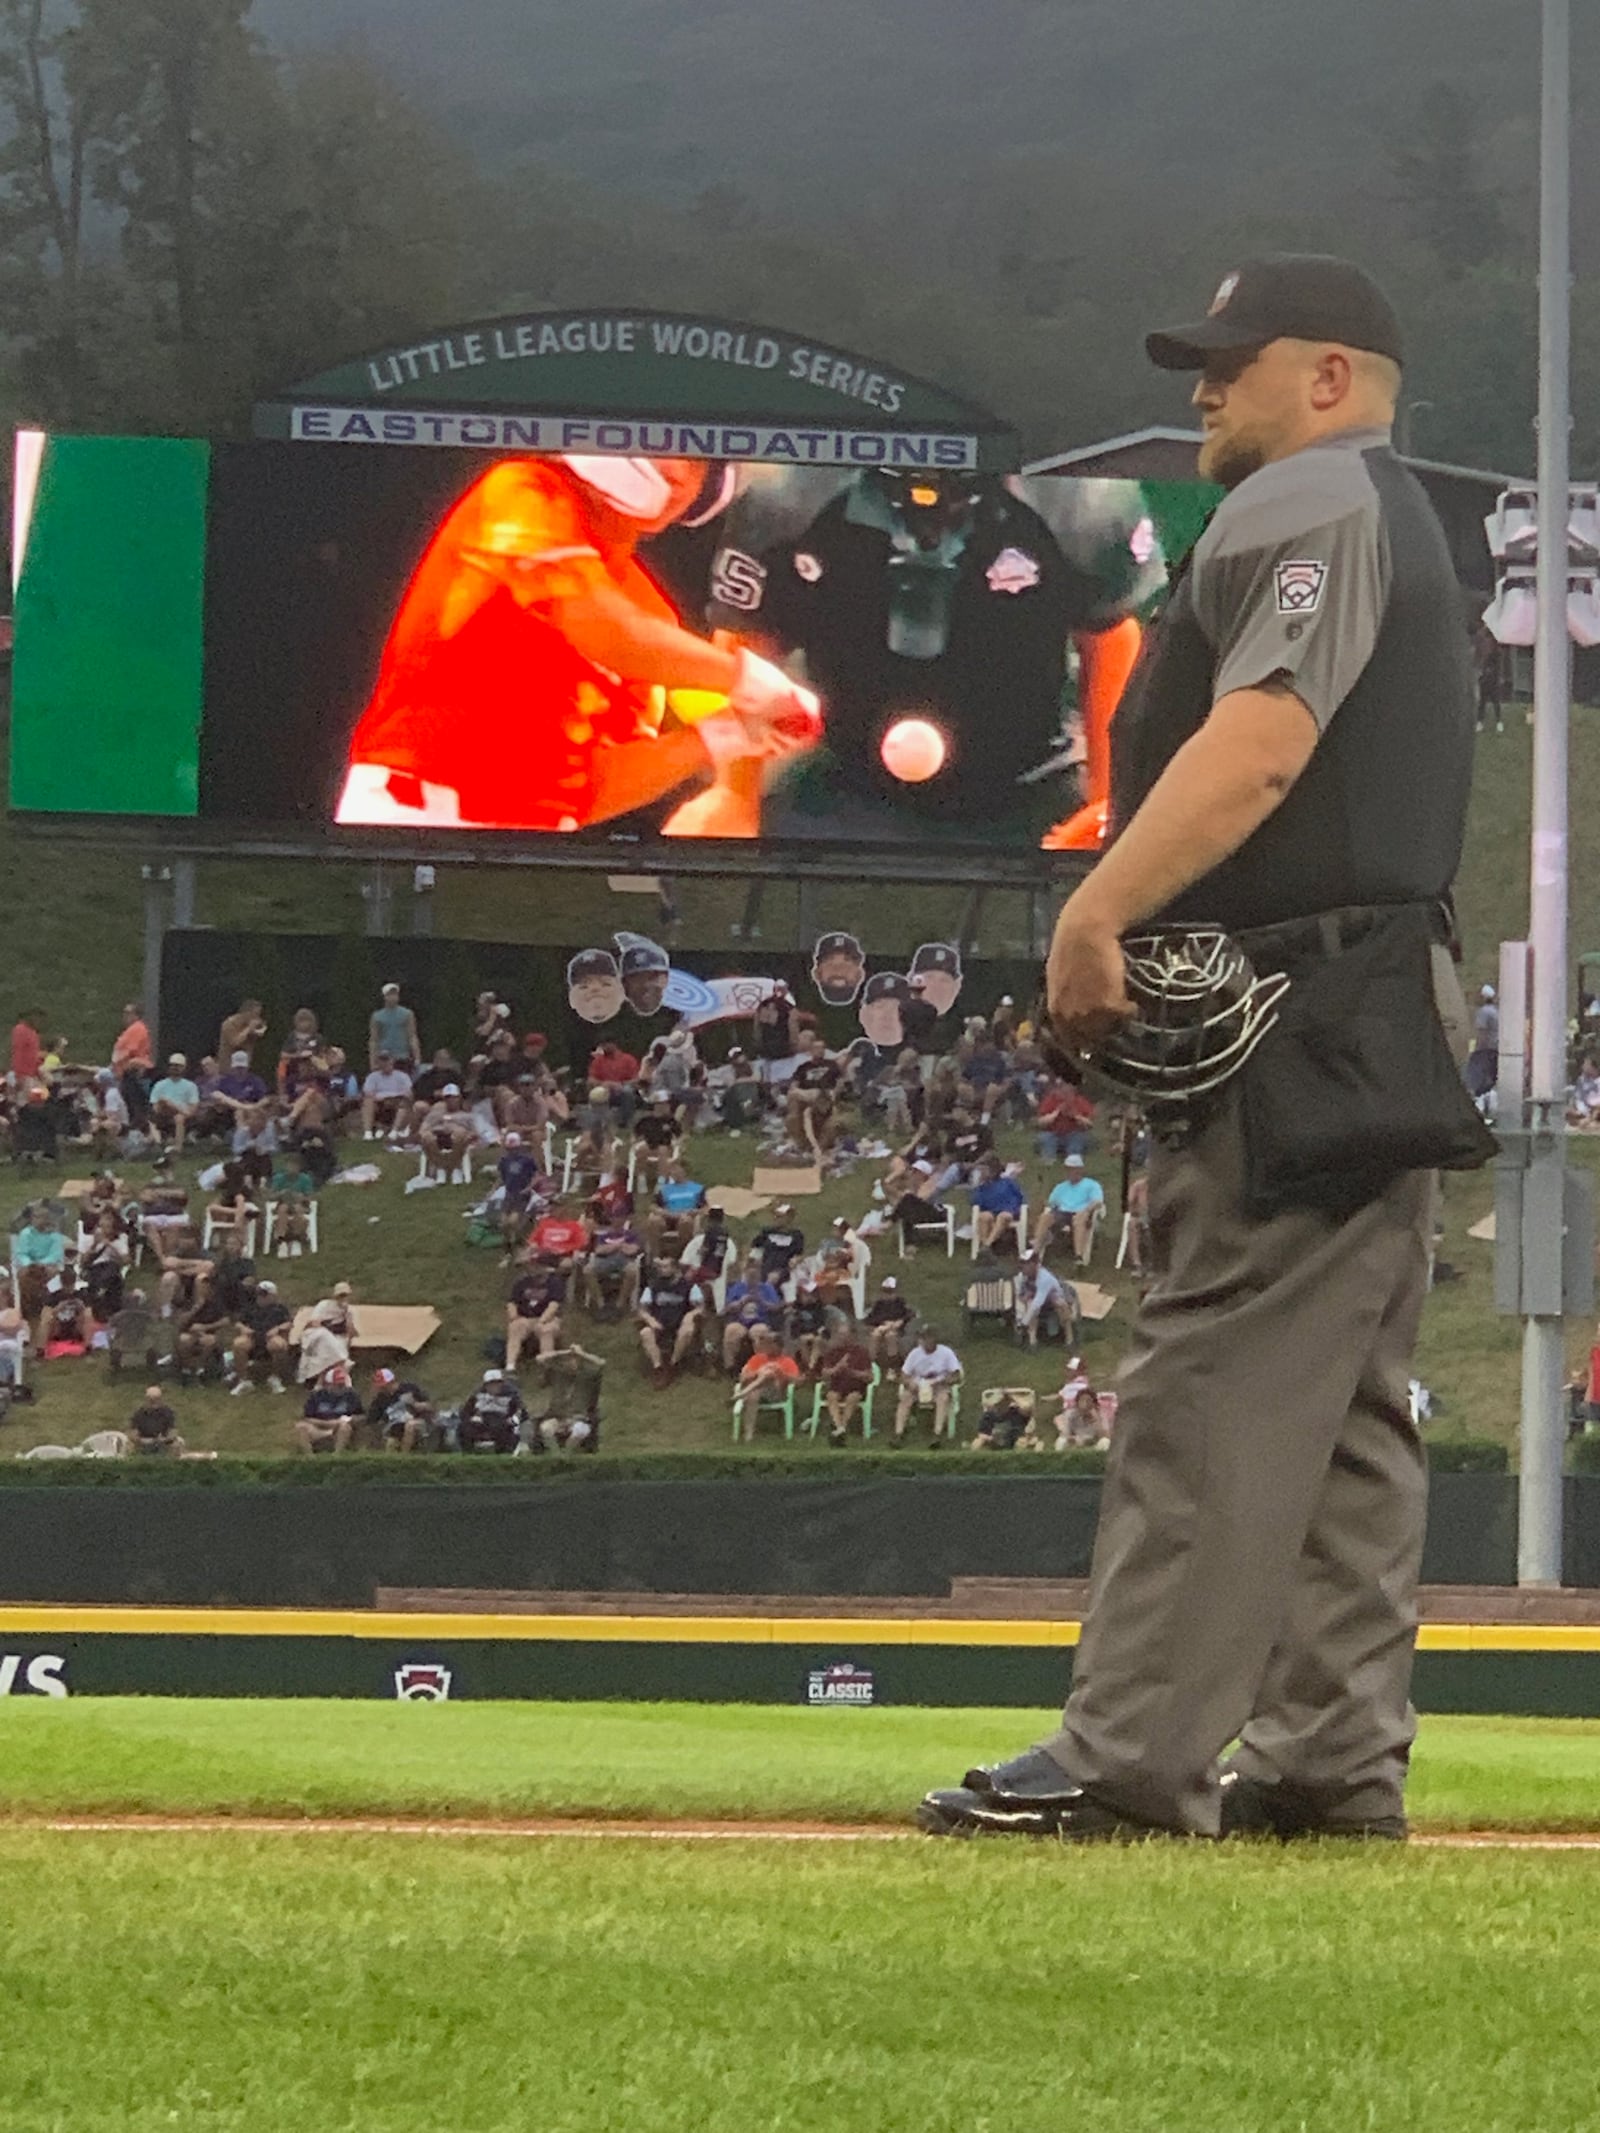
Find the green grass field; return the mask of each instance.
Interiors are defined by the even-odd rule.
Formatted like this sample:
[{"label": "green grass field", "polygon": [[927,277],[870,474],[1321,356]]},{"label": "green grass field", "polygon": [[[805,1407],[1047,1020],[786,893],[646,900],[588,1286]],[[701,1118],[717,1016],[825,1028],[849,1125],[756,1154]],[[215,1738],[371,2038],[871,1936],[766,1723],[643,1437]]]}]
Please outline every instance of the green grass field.
[{"label": "green grass field", "polygon": [[[955,1781],[970,1763],[1014,1753],[1052,1723],[1047,1712],[901,1708],[859,1711],[664,1704],[367,1704],[332,1700],[12,1699],[0,1703],[0,1816],[103,1811],[209,1814],[687,1817],[901,1823],[928,1786]],[[1600,1722],[1431,1717],[1423,1720],[1411,1786],[1411,1812],[1421,1826],[1440,1829],[1600,1830]]]},{"label": "green grass field", "polygon": [[[815,1844],[331,1834],[51,1832],[3,1818],[100,1809],[630,1813],[892,1816],[974,1755],[1014,1747],[1034,1729],[1029,1713],[147,1702],[0,1704],[0,1992],[6,2012],[0,2133],[635,2133],[1005,2133],[1036,2126],[1076,2133],[1515,2133],[1600,2126],[1592,2053],[1600,1999],[1594,1924],[1600,1857],[1593,1853],[1260,1847]],[[1413,1805],[1436,1824],[1600,1820],[1600,1725],[1434,1720],[1423,1727]]]}]

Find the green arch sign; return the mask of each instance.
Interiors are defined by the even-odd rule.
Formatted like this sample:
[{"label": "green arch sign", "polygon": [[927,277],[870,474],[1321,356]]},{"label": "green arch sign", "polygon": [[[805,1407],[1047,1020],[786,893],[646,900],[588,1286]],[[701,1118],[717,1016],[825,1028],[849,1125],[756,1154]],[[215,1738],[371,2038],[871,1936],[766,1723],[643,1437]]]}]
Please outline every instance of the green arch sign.
[{"label": "green arch sign", "polygon": [[786,331],[695,314],[609,308],[520,314],[474,321],[347,360],[271,397],[256,410],[257,435],[300,442],[481,448],[496,451],[588,452],[841,465],[1013,470],[1019,462],[1015,432],[985,409],[891,365]]}]

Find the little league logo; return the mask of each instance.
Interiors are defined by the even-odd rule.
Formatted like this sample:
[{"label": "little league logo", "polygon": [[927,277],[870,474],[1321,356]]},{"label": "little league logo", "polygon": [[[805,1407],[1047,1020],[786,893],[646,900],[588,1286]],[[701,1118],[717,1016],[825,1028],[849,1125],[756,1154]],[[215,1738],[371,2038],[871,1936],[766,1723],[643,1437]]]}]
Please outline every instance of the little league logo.
[{"label": "little league logo", "polygon": [[421,1663],[406,1663],[397,1668],[394,1675],[396,1697],[400,1700],[411,1701],[442,1702],[449,1699],[452,1679],[451,1671],[442,1665]]},{"label": "little league logo", "polygon": [[1319,605],[1327,574],[1327,564],[1321,560],[1305,559],[1286,561],[1277,565],[1274,574],[1276,607],[1279,614],[1300,617],[1311,614]]}]

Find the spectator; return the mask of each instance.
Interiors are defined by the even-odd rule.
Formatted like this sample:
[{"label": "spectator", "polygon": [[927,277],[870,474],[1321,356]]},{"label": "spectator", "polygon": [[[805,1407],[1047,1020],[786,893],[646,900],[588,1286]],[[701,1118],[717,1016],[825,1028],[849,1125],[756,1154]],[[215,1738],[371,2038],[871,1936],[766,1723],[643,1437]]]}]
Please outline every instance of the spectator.
[{"label": "spectator", "polygon": [[392,1369],[380,1368],[373,1373],[373,1390],[365,1418],[371,1439],[386,1451],[407,1453],[432,1450],[437,1421],[437,1408],[417,1382],[400,1379]]},{"label": "spectator", "polygon": [[246,1307],[255,1287],[255,1264],[244,1251],[245,1239],[241,1232],[233,1231],[222,1236],[219,1250],[204,1281],[205,1289],[221,1297],[231,1315],[236,1316]]},{"label": "spectator", "polygon": [[269,1092],[266,1083],[252,1070],[249,1053],[242,1048],[222,1055],[228,1060],[227,1071],[218,1077],[212,1095],[213,1100],[227,1110],[235,1127],[245,1113],[255,1110],[266,1102]]},{"label": "spectator", "polygon": [[954,1351],[942,1341],[934,1328],[924,1326],[917,1343],[904,1358],[900,1367],[901,1380],[892,1439],[893,1445],[903,1444],[913,1405],[932,1410],[931,1448],[937,1448],[949,1422],[952,1392],[962,1379],[962,1366]]},{"label": "spectator", "polygon": [[370,1141],[385,1137],[392,1141],[404,1141],[409,1133],[413,1112],[413,1093],[411,1076],[388,1051],[378,1053],[362,1085],[361,1109],[363,1138]]},{"label": "spectator", "polygon": [[979,1166],[971,1195],[975,1238],[980,1251],[994,1252],[1004,1245],[1016,1250],[1019,1234],[1019,1221],[1026,1209],[1026,1198],[1017,1177],[1002,1169],[998,1158],[988,1157]]},{"label": "spectator", "polygon": [[569,1175],[571,1188],[580,1195],[597,1191],[610,1166],[610,1153],[605,1132],[597,1122],[592,1119],[581,1127],[573,1142],[571,1150]]},{"label": "spectator", "polygon": [[1098,1181],[1086,1174],[1082,1156],[1070,1155],[1066,1158],[1064,1177],[1052,1190],[1041,1218],[1037,1247],[1042,1262],[1058,1228],[1068,1232],[1077,1264],[1087,1266],[1095,1230],[1105,1211],[1105,1194]]},{"label": "spectator", "polygon": [[665,1386],[699,1345],[706,1299],[703,1290],[679,1269],[664,1261],[652,1264],[648,1285],[641,1290],[638,1309],[641,1346],[658,1388]]},{"label": "spectator", "polygon": [[594,1452],[598,1443],[601,1378],[605,1365],[601,1358],[571,1344],[542,1359],[535,1366],[534,1406],[537,1410],[536,1432],[545,1449],[553,1451]]},{"label": "spectator", "polygon": [[199,1107],[200,1097],[198,1086],[188,1075],[186,1057],[181,1052],[169,1055],[167,1073],[151,1087],[149,1094],[149,1113],[151,1122],[158,1136],[171,1139],[175,1152],[182,1152],[189,1125]]},{"label": "spectator", "polygon": [[690,1238],[679,1257],[679,1263],[705,1283],[712,1284],[722,1278],[737,1253],[736,1242],[728,1230],[725,1210],[719,1205],[710,1205],[705,1208],[703,1224],[698,1234]]},{"label": "spectator", "polygon": [[500,999],[495,991],[491,989],[480,992],[476,999],[471,1028],[471,1052],[487,1052],[491,1040],[503,1033],[510,1034],[511,1014],[509,1006]]},{"label": "spectator", "polygon": [[38,1347],[41,1358],[48,1360],[82,1356],[87,1353],[92,1329],[92,1315],[88,1299],[78,1284],[75,1269],[69,1265],[49,1283],[46,1304],[41,1314],[38,1332]]},{"label": "spectator", "polygon": [[43,1048],[40,1034],[42,1015],[38,1010],[32,1010],[19,1017],[11,1032],[10,1073],[14,1089],[20,1092],[31,1082],[39,1078],[43,1059]]},{"label": "spectator", "polygon": [[906,1330],[915,1312],[900,1292],[898,1279],[888,1275],[880,1281],[878,1293],[866,1314],[866,1334],[871,1357],[888,1373],[898,1368],[906,1339]]},{"label": "spectator", "polygon": [[274,1282],[260,1279],[249,1289],[237,1313],[232,1352],[233,1373],[232,1394],[250,1393],[257,1375],[264,1372],[266,1390],[273,1394],[283,1394],[292,1352],[292,1314],[280,1298]]},{"label": "spectator", "polygon": [[782,1286],[788,1281],[793,1263],[802,1256],[805,1248],[804,1233],[794,1220],[795,1210],[791,1202],[783,1201],[774,1205],[770,1222],[754,1235],[750,1249],[759,1259],[763,1279]]},{"label": "spectator", "polygon": [[761,1081],[769,1087],[782,1078],[777,1070],[799,1050],[796,1006],[785,982],[777,979],[770,994],[758,1004],[753,1018],[755,1043]]},{"label": "spectator", "polygon": [[984,1393],[980,1426],[973,1439],[974,1449],[1010,1450],[1014,1449],[1043,1450],[1042,1440],[1038,1436],[1032,1412],[1020,1402],[1012,1388],[995,1388]]},{"label": "spectator", "polygon": [[830,1330],[830,1311],[811,1276],[802,1271],[796,1276],[793,1299],[786,1311],[786,1328],[789,1346],[804,1375],[810,1376],[815,1373],[820,1355]]},{"label": "spectator", "polygon": [[1030,1250],[1021,1258],[1015,1292],[1015,1318],[1017,1330],[1029,1349],[1036,1349],[1043,1334],[1070,1340],[1078,1322],[1078,1303],[1075,1291],[1068,1289],[1044,1263],[1036,1250]]},{"label": "spectator", "polygon": [[347,1315],[335,1301],[327,1300],[314,1307],[299,1338],[300,1355],[296,1378],[303,1385],[313,1385],[321,1380],[329,1369],[341,1365],[348,1366],[350,1359],[350,1344],[346,1324]]},{"label": "spectator", "polygon": [[86,1247],[81,1256],[81,1275],[96,1320],[103,1325],[108,1323],[122,1306],[125,1279],[130,1260],[130,1247],[120,1216],[114,1207],[104,1207],[97,1216]]},{"label": "spectator", "polygon": [[588,1063],[588,1079],[591,1103],[611,1114],[624,1129],[632,1123],[636,1106],[636,1084],[641,1068],[639,1059],[608,1038],[597,1046]]},{"label": "spectator", "polygon": [[501,1230],[508,1252],[514,1251],[523,1241],[535,1205],[545,1205],[545,1195],[540,1188],[549,1182],[543,1178],[538,1158],[526,1145],[520,1133],[513,1131],[506,1134],[496,1166],[497,1187],[488,1204],[492,1208],[497,1202]]},{"label": "spectator", "polygon": [[1471,1048],[1465,1066],[1466,1083],[1470,1094],[1481,1104],[1493,1095],[1497,1087],[1499,1064],[1499,1012],[1494,985],[1484,984],[1480,989],[1479,1002],[1473,1013]]},{"label": "spectator", "polygon": [[557,1268],[568,1275],[577,1272],[590,1246],[589,1225],[575,1212],[552,1209],[539,1216],[528,1239],[526,1255],[531,1261]]},{"label": "spectator", "polygon": [[37,1204],[27,1210],[23,1225],[12,1239],[12,1258],[17,1271],[18,1305],[31,1324],[44,1308],[47,1283],[64,1267],[67,1251],[66,1241],[50,1208]]},{"label": "spectator", "polygon": [[752,1441],[757,1410],[762,1404],[779,1401],[799,1377],[801,1368],[794,1358],[782,1351],[777,1334],[771,1328],[761,1327],[755,1333],[751,1354],[741,1370],[734,1398],[734,1409],[743,1441]]},{"label": "spectator", "polygon": [[592,1196],[589,1205],[596,1219],[603,1222],[631,1220],[635,1202],[634,1188],[629,1185],[626,1166],[617,1166]]},{"label": "spectator", "polygon": [[[502,1027],[490,1037],[486,1051],[471,1062],[471,1098],[481,1138],[491,1142],[510,1125],[513,1110],[518,1108],[517,1091],[526,1067],[511,1031]],[[540,1102],[536,1116],[537,1127],[544,1124],[544,1107]]]},{"label": "spectator", "polygon": [[635,1171],[647,1190],[654,1190],[667,1163],[677,1156],[681,1135],[680,1129],[671,1111],[671,1099],[664,1091],[651,1097],[649,1108],[637,1120],[634,1127],[634,1142],[637,1153]]},{"label": "spectator", "polygon": [[252,1067],[254,1047],[266,1031],[261,1002],[253,998],[245,998],[233,1013],[223,1019],[218,1039],[217,1056],[235,1066],[241,1063],[246,1071]]},{"label": "spectator", "polygon": [[0,1419],[4,1419],[14,1398],[18,1396],[26,1351],[30,1343],[30,1333],[22,1314],[12,1303],[0,1303]]},{"label": "spectator", "polygon": [[174,1313],[177,1328],[176,1345],[180,1384],[187,1386],[222,1373],[224,1353],[230,1361],[236,1332],[231,1309],[222,1296],[204,1282],[197,1282],[194,1303],[185,1311]]},{"label": "spectator", "polygon": [[305,1454],[342,1453],[349,1448],[357,1421],[362,1417],[363,1409],[346,1364],[336,1363],[323,1373],[307,1394],[301,1419],[294,1424],[294,1434],[300,1450]]},{"label": "spectator", "polygon": [[301,1007],[294,1012],[291,1024],[280,1049],[277,1073],[278,1089],[285,1101],[292,1102],[306,1078],[314,1069],[314,1063],[323,1046],[317,1016],[310,1007]]},{"label": "spectator", "polygon": [[413,1091],[416,1104],[424,1109],[440,1101],[448,1087],[454,1085],[458,1095],[465,1073],[461,1065],[447,1049],[441,1048],[434,1053],[431,1063],[414,1078]]},{"label": "spectator", "polygon": [[91,1089],[87,1092],[89,1137],[96,1154],[103,1157],[119,1149],[130,1129],[131,1122],[126,1100],[111,1068],[96,1069]]},{"label": "spectator", "polygon": [[562,1312],[568,1290],[565,1276],[554,1268],[536,1264],[527,1268],[513,1283],[506,1309],[506,1368],[515,1373],[528,1340],[533,1340],[540,1357],[553,1353],[563,1330]]},{"label": "spectator", "polygon": [[188,1125],[189,1141],[225,1142],[233,1130],[235,1112],[222,1093],[222,1076],[215,1058],[208,1055],[201,1060],[194,1078],[198,1097],[197,1107]]},{"label": "spectator", "polygon": [[780,1287],[764,1278],[758,1258],[750,1257],[738,1278],[728,1282],[724,1303],[721,1352],[723,1367],[731,1376],[737,1373],[753,1348],[756,1333],[764,1328],[776,1331],[782,1326],[784,1305]]},{"label": "spectator", "polygon": [[146,1387],[142,1400],[129,1417],[128,1434],[132,1451],[138,1456],[182,1456],[187,1447],[177,1430],[175,1412],[166,1402],[160,1384],[151,1384]]},{"label": "spectator", "polygon": [[1085,1447],[1104,1449],[1109,1447],[1109,1429],[1103,1400],[1087,1383],[1075,1390],[1069,1404],[1064,1400],[1057,1426],[1057,1450]]},{"label": "spectator", "polygon": [[111,1064],[116,1074],[132,1125],[142,1130],[147,1123],[149,1078],[153,1071],[153,1052],[149,1030],[138,1004],[130,1001],[123,1009],[123,1026],[113,1046]]},{"label": "spectator", "polygon": [[655,1193],[656,1205],[645,1220],[646,1240],[653,1258],[679,1257],[694,1233],[696,1216],[705,1204],[705,1187],[689,1177],[682,1159],[675,1156],[667,1165]]},{"label": "spectator", "polygon": [[604,1222],[597,1230],[583,1270],[583,1298],[592,1316],[598,1321],[613,1322],[625,1316],[632,1317],[638,1307],[643,1249],[643,1242],[629,1220]]},{"label": "spectator", "polygon": [[401,1003],[401,989],[397,982],[382,985],[379,1005],[369,1017],[368,1048],[369,1069],[378,1070],[386,1057],[391,1068],[407,1072],[409,1088],[410,1071],[420,1067],[422,1056],[416,1017],[412,1009]]},{"label": "spectator", "polygon": [[836,1335],[820,1357],[820,1375],[830,1429],[829,1444],[836,1448],[845,1445],[851,1424],[863,1413],[865,1397],[871,1385],[874,1363],[868,1345],[859,1335],[848,1331]]},{"label": "spectator", "polygon": [[808,1148],[823,1162],[837,1139],[835,1104],[842,1077],[841,1069],[828,1055],[825,1040],[818,1034],[809,1037],[806,1053],[788,1081],[785,1111],[785,1132],[796,1148]]},{"label": "spectator", "polygon": [[731,1137],[737,1137],[756,1126],[765,1108],[766,1096],[756,1072],[756,1066],[738,1046],[730,1049],[728,1080],[720,1095],[720,1116]]},{"label": "spectator", "polygon": [[1127,1223],[1124,1262],[1133,1274],[1142,1275],[1150,1263],[1151,1241],[1148,1200],[1149,1184],[1147,1173],[1142,1172],[1130,1178],[1125,1205]]},{"label": "spectator", "polygon": [[165,1338],[161,1322],[142,1288],[135,1288],[127,1292],[122,1308],[113,1316],[108,1327],[108,1364],[112,1375],[118,1374],[127,1362],[139,1362],[146,1371],[154,1372],[164,1359],[158,1351]]},{"label": "spectator", "polygon": [[471,1453],[487,1450],[500,1455],[515,1455],[521,1448],[542,1449],[542,1443],[536,1436],[529,1444],[526,1439],[527,1411],[519,1391],[498,1367],[484,1370],[479,1386],[462,1405],[458,1428],[459,1449]]},{"label": "spectator", "polygon": [[905,1046],[918,1055],[930,1056],[934,1048],[936,1029],[940,1012],[928,995],[927,977],[922,973],[914,972],[908,978],[909,994],[900,1002],[900,1020]]},{"label": "spectator", "polygon": [[467,1156],[478,1135],[472,1119],[465,1109],[459,1084],[452,1082],[443,1085],[438,1101],[431,1105],[422,1120],[419,1137],[428,1164],[427,1175],[438,1178],[449,1176]]},{"label": "spectator", "polygon": [[1073,1155],[1083,1156],[1087,1153],[1096,1107],[1081,1091],[1059,1076],[1048,1082],[1040,1097],[1036,1115],[1038,1154],[1050,1160],[1062,1160]]}]

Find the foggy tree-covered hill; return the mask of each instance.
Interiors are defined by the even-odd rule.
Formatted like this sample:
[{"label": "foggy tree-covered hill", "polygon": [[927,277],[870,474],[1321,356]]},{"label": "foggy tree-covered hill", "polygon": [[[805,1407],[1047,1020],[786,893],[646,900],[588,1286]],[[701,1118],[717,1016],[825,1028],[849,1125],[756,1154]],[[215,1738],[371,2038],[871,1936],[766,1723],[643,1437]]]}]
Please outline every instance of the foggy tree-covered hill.
[{"label": "foggy tree-covered hill", "polygon": [[[1413,315],[1417,448],[1516,467],[1531,460],[1533,236],[1536,203],[1537,9],[1496,0],[790,0],[779,6],[711,0],[418,0],[258,0],[251,20],[279,49],[347,44],[390,69],[489,171],[557,171],[612,201],[640,201],[721,237],[760,315],[808,324],[823,281],[828,324],[913,360],[918,331],[931,342],[923,363],[1005,405],[1036,438],[1180,415],[1180,389],[1147,375],[1137,358],[1140,325],[1195,308],[1240,249],[1276,243],[1348,249],[1389,275]],[[1584,10],[1575,47],[1579,272],[1600,271],[1600,158],[1583,147],[1600,113],[1600,28]],[[785,242],[811,255],[786,301]],[[689,264],[687,293],[700,302],[716,276]],[[577,293],[626,296],[596,260],[592,288]]]}]

